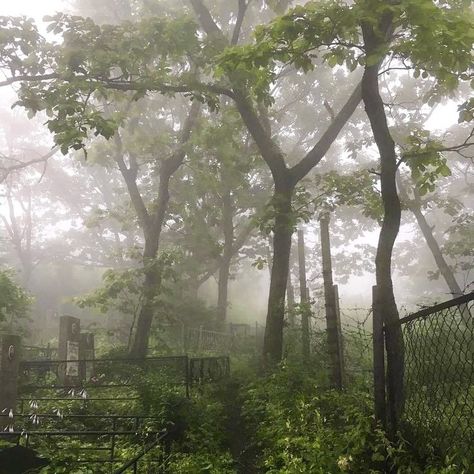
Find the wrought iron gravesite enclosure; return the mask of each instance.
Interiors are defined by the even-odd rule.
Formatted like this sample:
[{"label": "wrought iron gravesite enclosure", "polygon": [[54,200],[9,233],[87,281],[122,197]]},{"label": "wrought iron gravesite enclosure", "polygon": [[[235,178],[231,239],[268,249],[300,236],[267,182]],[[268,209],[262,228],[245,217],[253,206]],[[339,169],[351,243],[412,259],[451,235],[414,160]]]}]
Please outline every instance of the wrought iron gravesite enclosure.
[{"label": "wrought iron gravesite enclosure", "polygon": [[[0,390],[0,407],[1,441],[32,448],[41,454],[43,448],[61,450],[71,454],[66,466],[72,469],[82,465],[89,466],[92,472],[160,472],[165,468],[175,429],[171,424],[163,426],[163,419],[143,415],[137,391],[145,374],[156,376],[157,383],[172,387],[181,387],[188,398],[193,385],[217,381],[229,375],[230,369],[229,357],[190,357],[186,356],[150,357],[143,359],[115,358],[95,359],[93,335],[81,333],[78,318],[61,317],[59,349],[29,347],[23,352],[18,336],[4,336],[1,341]],[[22,360],[21,352],[36,359]]]},{"label": "wrought iron gravesite enclosure", "polygon": [[[471,450],[474,445],[474,292],[446,302],[424,309],[401,319],[393,324],[381,324],[383,315],[374,310],[374,375],[376,414],[379,420],[386,425],[392,434],[399,430],[410,441],[417,441],[426,449],[447,450],[454,447]],[[395,333],[395,329],[401,330],[403,353],[402,374],[398,373],[391,367],[390,360],[385,360],[384,341]],[[402,380],[402,387],[394,386]]]}]

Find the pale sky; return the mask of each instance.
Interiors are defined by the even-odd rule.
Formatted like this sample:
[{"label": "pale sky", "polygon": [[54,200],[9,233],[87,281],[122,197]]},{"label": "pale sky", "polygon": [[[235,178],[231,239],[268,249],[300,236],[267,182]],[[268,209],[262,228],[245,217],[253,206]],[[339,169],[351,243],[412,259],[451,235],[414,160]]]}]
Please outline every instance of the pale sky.
[{"label": "pale sky", "polygon": [[[34,18],[40,22],[44,16],[53,14],[59,11],[68,11],[69,0],[0,0],[0,16],[5,15],[26,15]],[[448,102],[447,104],[438,106],[437,110],[433,114],[427,124],[428,128],[433,130],[440,129],[442,130],[457,122],[457,105],[453,102]]]},{"label": "pale sky", "polygon": [[66,10],[68,1],[63,0],[0,0],[0,15],[26,15],[38,19],[42,19],[43,16],[52,14],[58,11]]}]

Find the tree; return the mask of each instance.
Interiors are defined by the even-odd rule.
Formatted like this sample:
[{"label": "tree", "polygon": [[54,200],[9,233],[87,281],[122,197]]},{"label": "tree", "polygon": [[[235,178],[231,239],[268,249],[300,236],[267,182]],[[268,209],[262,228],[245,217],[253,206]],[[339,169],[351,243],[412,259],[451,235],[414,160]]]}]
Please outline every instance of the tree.
[{"label": "tree", "polygon": [[407,190],[399,178],[397,182],[399,191],[403,201],[403,204],[412,212],[415,217],[419,227],[432,254],[439,271],[443,277],[453,297],[461,296],[463,292],[457,282],[453,272],[449,266],[433,233],[433,229],[429,224],[422,210],[422,201],[419,191],[415,186],[413,189],[413,198],[409,197]]},{"label": "tree", "polygon": [[[275,219],[274,250],[265,351],[272,360],[279,360],[281,352],[285,289],[288,271],[288,259],[292,228],[291,199],[296,183],[308,173],[313,166],[319,162],[360,100],[360,90],[356,90],[318,143],[297,166],[289,170],[284,161],[283,154],[262,123],[245,89],[236,85],[234,92],[219,85],[194,82],[184,75],[185,83],[180,85],[171,85],[166,83],[170,76],[170,70],[164,63],[150,75],[145,63],[154,55],[168,56],[169,51],[160,49],[159,44],[173,45],[172,52],[178,60],[183,51],[192,51],[196,46],[196,38],[193,26],[177,21],[155,20],[151,29],[149,20],[142,23],[144,35],[133,33],[137,43],[118,44],[117,39],[128,36],[131,31],[129,25],[100,29],[90,21],[58,14],[51,28],[56,33],[63,33],[65,40],[65,53],[57,56],[54,62],[57,66],[52,72],[45,57],[38,57],[37,47],[44,42],[31,23],[7,19],[3,23],[9,33],[4,43],[9,47],[14,43],[14,48],[4,60],[3,66],[12,70],[13,76],[2,83],[3,85],[23,81],[19,103],[33,111],[48,109],[53,115],[48,126],[55,134],[57,142],[65,153],[70,147],[80,149],[84,147],[83,142],[90,129],[108,138],[115,132],[116,124],[112,119],[106,118],[93,107],[84,109],[85,104],[89,106],[92,93],[106,94],[108,90],[135,90],[139,96],[149,90],[165,93],[191,91],[196,97],[207,101],[212,107],[215,103],[212,95],[224,93],[235,101],[241,115],[271,170],[275,183],[275,192],[273,203]],[[137,65],[124,66],[130,47],[145,53],[146,59]],[[206,9],[201,17],[211,36],[216,32],[217,26]],[[110,77],[111,68],[116,66],[118,58],[123,74],[116,78]],[[31,58],[27,62],[19,50],[21,46],[34,56],[35,64],[31,66]],[[119,55],[108,54],[106,58],[99,54],[105,44]],[[97,41],[99,35],[101,39],[99,50],[88,50],[87,45]],[[11,35],[12,31],[23,33],[23,43],[19,44]],[[162,39],[153,36],[151,43],[147,37],[153,29],[155,33],[161,30]],[[59,100],[68,106],[60,109],[56,105]],[[196,1],[193,6],[202,10],[203,4]],[[147,41],[154,46],[140,49]],[[238,41],[237,29],[232,41]],[[85,49],[78,50],[82,43]],[[175,34],[181,39],[177,43]]]},{"label": "tree", "polygon": [[[398,60],[395,68],[414,69],[417,76],[423,71],[422,78],[434,77],[437,81],[428,98],[431,105],[446,93],[457,87],[459,80],[469,79],[473,38],[469,22],[471,13],[464,4],[454,1],[439,6],[428,0],[422,2],[369,0],[357,3],[352,6],[334,5],[323,6],[315,2],[310,2],[304,7],[297,7],[258,33],[256,48],[236,54],[238,60],[256,67],[271,63],[275,59],[292,63],[305,71],[312,67],[312,57],[322,43],[330,47],[324,58],[332,65],[345,64],[351,70],[356,69],[359,63],[364,64],[364,73],[362,81],[362,97],[380,155],[381,170],[380,175],[384,214],[376,258],[376,277],[380,300],[375,304],[384,310],[384,319],[388,323],[398,320],[398,312],[395,301],[391,276],[391,263],[393,246],[398,233],[401,211],[395,180],[396,173],[399,163],[394,142],[391,136],[379,87],[380,68],[385,59],[389,57],[386,72],[392,68],[391,63]],[[403,355],[400,332],[394,330],[392,340],[388,341],[389,363],[398,377],[394,393],[401,389]],[[402,401],[397,396],[394,406],[399,409]],[[456,50],[456,56],[447,52]],[[274,80],[274,72],[268,80]]]},{"label": "tree", "polygon": [[[85,149],[84,143],[90,129],[95,129],[96,134],[110,139],[120,124],[107,111],[103,114],[96,109],[104,100],[105,93],[99,93],[109,80],[104,71],[110,71],[110,54],[105,57],[100,52],[113,47],[119,55],[130,61],[130,47],[134,53],[145,43],[128,44],[127,51],[116,43],[117,38],[125,39],[132,26],[121,26],[116,29],[104,27],[104,43],[87,58],[83,56],[84,50],[79,50],[81,44],[87,48],[100,33],[92,20],[58,14],[54,28],[55,33],[64,33],[64,50],[57,55],[54,61],[57,68],[53,75],[56,79],[55,84],[50,82],[46,73],[44,82],[35,83],[43,92],[23,89],[25,99],[33,113],[46,108],[53,117],[49,122],[49,128],[54,134],[62,152],[66,153],[70,149]],[[169,198],[169,182],[173,174],[183,161],[186,151],[185,145],[189,138],[199,111],[199,102],[195,101],[182,125],[174,152],[162,161],[159,174],[160,184],[152,212],[147,209],[137,185],[138,174],[140,165],[133,154],[129,153],[127,164],[119,133],[115,135],[116,153],[114,157],[125,182],[145,238],[145,247],[143,253],[143,264],[145,268],[143,305],[138,318],[134,344],[131,349],[131,355],[142,358],[147,351],[147,342],[153,314],[153,300],[159,288],[160,276],[155,260],[159,246],[159,240]],[[29,21],[3,18],[1,26],[12,26],[8,34],[3,36],[3,49],[10,53],[3,57],[2,66],[8,66],[14,75],[7,83],[15,82],[19,77],[15,75],[20,59],[20,70],[29,70],[35,74],[44,72],[48,54],[40,59],[39,45],[44,45],[44,40]],[[167,37],[166,42],[173,51],[186,51],[185,47],[193,43],[193,30],[188,23],[159,21],[152,26],[149,20],[143,20],[142,24],[152,36],[146,40],[151,47],[141,48],[142,61],[138,68],[147,68],[146,63],[157,53],[166,56],[171,52],[167,46],[162,50],[156,33],[163,25],[167,31],[162,31]],[[91,70],[94,84],[76,76],[83,62]],[[23,54],[29,54],[39,61],[33,66]],[[20,30],[24,33],[23,42],[18,42],[14,34]],[[41,93],[45,93],[49,99],[38,102]],[[91,97],[94,91],[102,96],[95,95],[95,102]],[[63,101],[64,108],[58,104]],[[144,93],[140,92],[135,100]],[[165,66],[162,71],[167,71]]]},{"label": "tree", "polygon": [[177,200],[175,207],[175,224],[171,230],[177,234],[170,237],[175,243],[179,243],[189,254],[186,271],[190,273],[189,287],[196,291],[211,276],[217,272],[217,310],[218,324],[222,326],[226,321],[228,302],[228,289],[231,267],[236,268],[246,250],[242,250],[256,226],[256,217],[265,202],[268,194],[264,188],[265,178],[256,160],[255,151],[235,109],[229,107],[221,110],[220,116],[207,117],[207,121],[193,138],[193,145],[186,164],[180,173],[180,181],[175,188]]},{"label": "tree", "polygon": [[[360,90],[357,86],[349,99],[336,116],[315,146],[297,164],[290,168],[286,164],[283,152],[268,127],[268,123],[265,119],[265,109],[261,115],[253,102],[254,93],[247,88],[239,75],[240,61],[249,53],[244,49],[237,48],[226,53],[225,59],[220,65],[230,84],[231,89],[223,92],[233,99],[242,118],[271,172],[274,183],[274,191],[271,207],[273,222],[273,252],[266,324],[263,353],[268,363],[278,362],[282,356],[285,298],[288,276],[291,237],[296,223],[292,208],[292,201],[295,187],[321,160],[357,106],[360,101]],[[228,41],[201,0],[191,0],[190,2],[202,26],[208,37],[225,45],[237,44],[238,32],[232,35],[232,41]],[[239,12],[246,9],[246,3],[240,2]]]}]

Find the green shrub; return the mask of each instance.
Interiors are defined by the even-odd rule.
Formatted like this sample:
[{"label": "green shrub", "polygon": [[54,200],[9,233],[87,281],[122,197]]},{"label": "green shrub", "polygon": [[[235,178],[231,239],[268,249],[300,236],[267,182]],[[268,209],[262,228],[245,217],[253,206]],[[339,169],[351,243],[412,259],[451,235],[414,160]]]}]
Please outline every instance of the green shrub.
[{"label": "green shrub", "polygon": [[393,444],[375,422],[373,415],[373,401],[367,391],[359,390],[340,392],[322,388],[308,369],[296,364],[283,363],[279,369],[267,377],[255,380],[242,389],[244,400],[243,414],[248,425],[252,425],[259,454],[257,464],[261,472],[285,474],[307,473],[316,474],[333,474],[349,472],[354,474],[381,473],[390,468],[401,474],[435,473],[439,474],[470,473],[466,460],[457,456],[440,459],[434,454],[429,458],[417,459],[412,446],[402,439]]},{"label": "green shrub", "polygon": [[236,471],[232,468],[233,462],[232,457],[227,453],[202,453],[201,452],[188,454],[182,453],[175,455],[169,466],[168,470],[172,473],[189,474],[196,474],[200,473],[213,474],[235,474]]},{"label": "green shrub", "polygon": [[6,269],[0,269],[0,329],[7,329],[10,331],[24,329],[19,325],[19,321],[27,316],[32,302],[31,298],[25,290],[14,281],[13,271]]}]

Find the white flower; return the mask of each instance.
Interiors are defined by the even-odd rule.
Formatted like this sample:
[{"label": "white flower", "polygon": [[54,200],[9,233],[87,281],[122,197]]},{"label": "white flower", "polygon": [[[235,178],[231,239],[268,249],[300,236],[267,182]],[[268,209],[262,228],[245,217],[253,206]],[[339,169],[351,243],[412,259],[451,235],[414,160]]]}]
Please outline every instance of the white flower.
[{"label": "white flower", "polygon": [[338,466],[342,471],[346,471],[348,470],[350,466],[350,462],[352,461],[352,456],[340,456],[337,462]]}]

